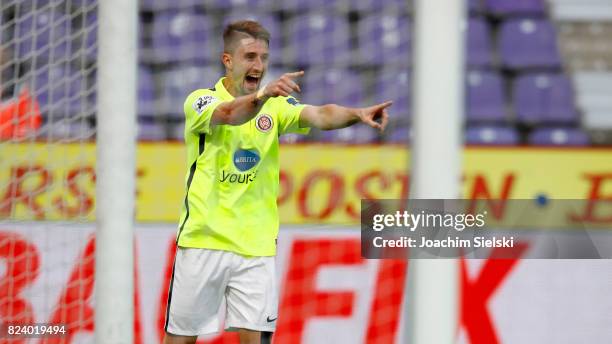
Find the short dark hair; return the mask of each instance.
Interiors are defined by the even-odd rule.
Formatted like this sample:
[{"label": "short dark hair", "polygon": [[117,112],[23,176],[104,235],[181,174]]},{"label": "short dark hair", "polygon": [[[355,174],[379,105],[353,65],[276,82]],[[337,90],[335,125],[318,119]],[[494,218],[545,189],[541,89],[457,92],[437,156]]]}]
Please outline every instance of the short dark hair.
[{"label": "short dark hair", "polygon": [[270,33],[258,22],[251,20],[240,20],[228,24],[225,28],[223,34],[224,48],[224,52],[229,52],[234,49],[234,43],[239,39],[247,35],[253,38],[263,40],[269,45]]}]

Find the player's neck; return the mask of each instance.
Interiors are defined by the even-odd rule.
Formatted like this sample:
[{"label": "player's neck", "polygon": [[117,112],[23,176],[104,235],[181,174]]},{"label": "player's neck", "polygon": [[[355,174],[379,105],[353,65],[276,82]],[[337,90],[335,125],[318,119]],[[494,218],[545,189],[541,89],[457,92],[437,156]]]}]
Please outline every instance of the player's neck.
[{"label": "player's neck", "polygon": [[235,88],[235,84],[234,83],[231,79],[230,77],[226,76],[224,80],[223,78],[223,84],[225,88],[233,97],[237,97],[238,92],[237,91]]}]

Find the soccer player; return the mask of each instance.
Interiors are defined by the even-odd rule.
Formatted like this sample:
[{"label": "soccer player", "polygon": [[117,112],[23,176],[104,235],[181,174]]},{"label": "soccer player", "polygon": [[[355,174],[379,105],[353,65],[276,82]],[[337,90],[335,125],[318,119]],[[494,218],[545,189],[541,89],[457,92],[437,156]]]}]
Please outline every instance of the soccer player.
[{"label": "soccer player", "polygon": [[364,108],[350,108],[331,104],[316,106],[300,104],[291,94],[300,91],[298,80],[304,71],[287,73],[266,85],[261,84],[268,66],[269,33],[259,23],[252,21],[238,21],[228,25],[223,32],[224,51],[221,58],[227,72],[213,87],[192,92],[184,102],[186,143],[189,169],[186,181],[186,193],[177,236],[177,249],[169,291],[166,315],[164,343],[195,343],[198,335],[216,332],[219,326],[218,312],[224,300],[226,304],[225,328],[238,331],[240,343],[257,343],[269,341],[269,335],[274,331],[277,318],[277,295],[274,260],[279,223],[276,199],[279,186],[279,135],[290,132],[307,133],[311,127],[328,130],[346,127],[361,122],[383,131],[388,121],[387,109],[391,101]]}]

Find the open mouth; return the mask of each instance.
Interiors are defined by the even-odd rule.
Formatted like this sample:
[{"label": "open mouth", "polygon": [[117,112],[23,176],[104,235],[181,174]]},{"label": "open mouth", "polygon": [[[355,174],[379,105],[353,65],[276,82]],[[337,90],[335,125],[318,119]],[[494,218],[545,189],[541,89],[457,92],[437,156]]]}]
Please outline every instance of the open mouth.
[{"label": "open mouth", "polygon": [[245,77],[245,81],[248,86],[255,87],[257,86],[260,80],[260,77],[258,76],[248,75]]}]

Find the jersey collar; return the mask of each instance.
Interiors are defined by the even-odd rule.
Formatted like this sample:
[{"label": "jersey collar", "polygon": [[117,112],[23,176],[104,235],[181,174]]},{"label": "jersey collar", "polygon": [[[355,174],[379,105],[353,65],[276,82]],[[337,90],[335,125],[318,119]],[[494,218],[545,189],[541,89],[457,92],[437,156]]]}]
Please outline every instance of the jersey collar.
[{"label": "jersey collar", "polygon": [[224,99],[230,99],[230,100],[234,99],[234,96],[231,95],[224,86],[223,81],[226,77],[221,77],[215,85],[215,87],[216,91],[220,93]]}]

